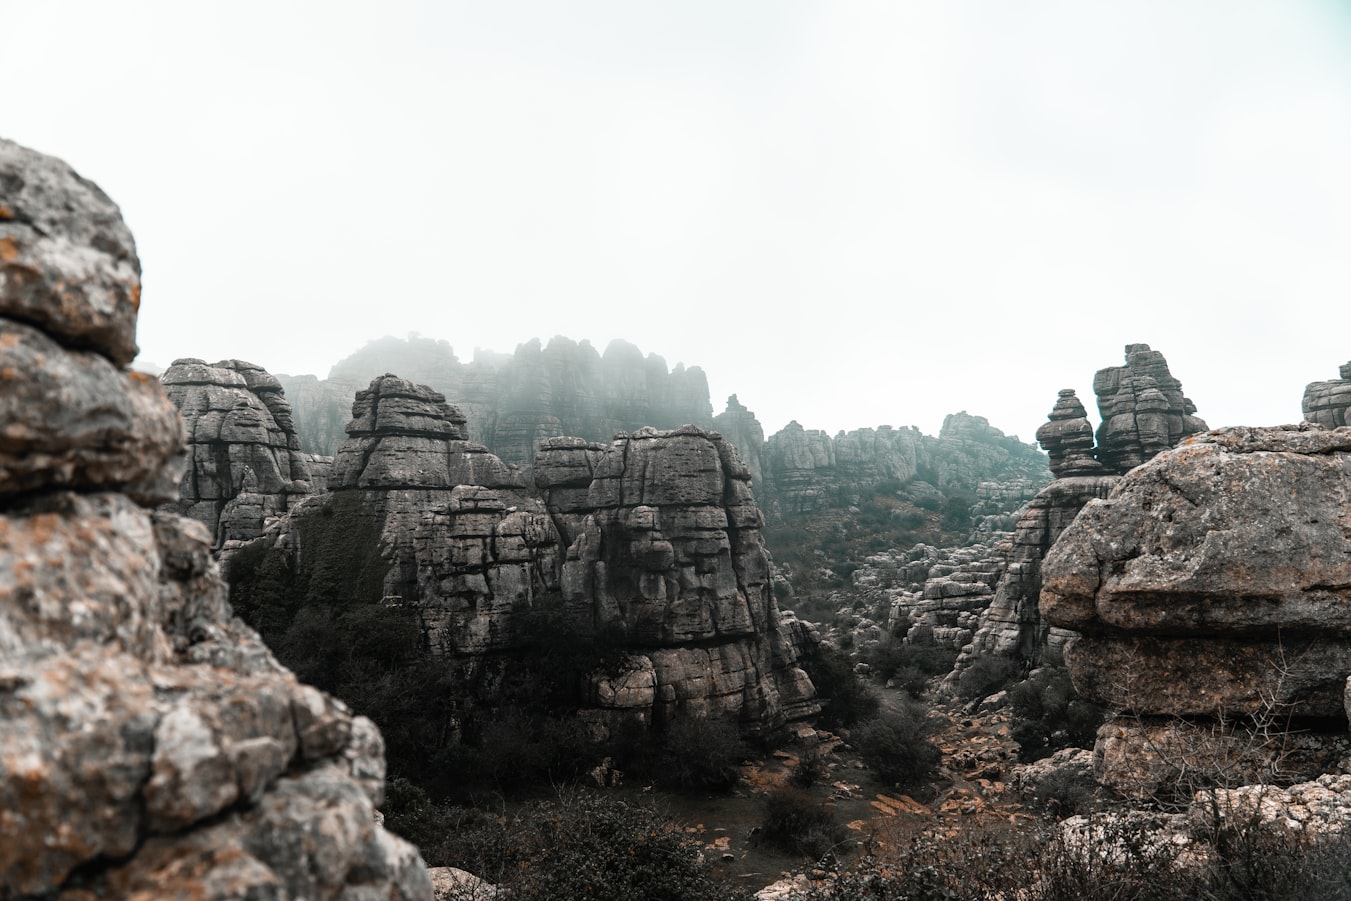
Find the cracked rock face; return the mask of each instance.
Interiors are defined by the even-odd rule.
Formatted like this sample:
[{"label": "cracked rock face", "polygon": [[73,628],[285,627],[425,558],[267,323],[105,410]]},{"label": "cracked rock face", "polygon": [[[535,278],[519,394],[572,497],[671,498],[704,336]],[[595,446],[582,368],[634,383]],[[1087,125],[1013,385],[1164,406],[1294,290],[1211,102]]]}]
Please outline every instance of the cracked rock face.
[{"label": "cracked rock face", "polygon": [[817,711],[814,687],[798,665],[793,621],[777,610],[761,530],[764,521],[751,493],[751,474],[732,445],[716,433],[690,426],[670,431],[648,429],[618,436],[607,448],[567,439],[544,443],[534,467],[567,549],[560,578],[564,604],[575,619],[601,627],[616,627],[656,673],[656,705],[667,715],[732,716],[757,728],[770,728]]},{"label": "cracked rock face", "polygon": [[261,367],[240,360],[225,360],[209,365],[199,359],[178,359],[160,376],[166,392],[182,417],[187,433],[188,460],[179,488],[179,498],[169,509],[203,522],[216,538],[217,549],[229,554],[244,541],[260,536],[267,520],[288,510],[298,499],[315,489],[311,455],[301,452],[288,403],[278,381]]},{"label": "cracked rock face", "polygon": [[173,500],[182,460],[181,425],[157,381],[124,370],[132,355],[139,268],[131,238],[110,200],[60,162],[0,140],[0,435],[0,679],[0,896],[81,899],[108,897],[431,898],[430,881],[415,850],[377,827],[374,806],[383,791],[383,750],[373,726],[281,669],[254,634],[231,616],[206,529],[198,522],[150,508]]},{"label": "cracked rock face", "polygon": [[[399,607],[417,616],[427,653],[444,660],[449,673],[490,670],[499,675],[470,681],[491,686],[507,675],[533,609],[558,608],[581,633],[616,635],[629,656],[623,672],[597,676],[585,703],[594,714],[651,722],[655,716],[711,716],[737,719],[749,730],[769,729],[817,710],[814,688],[796,661],[806,631],[776,608],[748,470],[721,436],[695,427],[622,433],[608,446],[575,438],[548,438],[534,461],[534,478],[543,500],[527,492],[519,472],[466,438],[464,416],[437,392],[387,374],[358,394],[346,442],[335,460],[328,494],[309,499],[287,514],[257,543],[261,551],[310,584],[335,560],[365,557],[351,602]],[[238,569],[236,586],[241,595],[252,590],[258,570]],[[488,693],[465,702],[489,707],[507,700]]]},{"label": "cracked rock face", "polygon": [[[1338,723],[1344,714],[1342,692],[1351,667],[1351,539],[1346,526],[1351,499],[1351,430],[1306,428],[1229,428],[1197,437],[1129,472],[1107,499],[1089,502],[1045,559],[1040,612],[1049,623],[1081,633],[1065,650],[1066,661],[1078,691],[1095,700],[1145,718],[1176,717],[1217,720],[1233,716],[1297,716]],[[1129,752],[1110,757],[1126,764]]]}]

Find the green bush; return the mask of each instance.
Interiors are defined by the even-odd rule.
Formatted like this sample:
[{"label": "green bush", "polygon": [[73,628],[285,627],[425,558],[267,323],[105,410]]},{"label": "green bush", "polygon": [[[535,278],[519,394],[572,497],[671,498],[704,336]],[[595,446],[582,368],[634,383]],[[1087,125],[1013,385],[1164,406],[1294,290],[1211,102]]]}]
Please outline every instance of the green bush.
[{"label": "green bush", "polygon": [[823,647],[802,660],[802,665],[815,686],[822,704],[822,711],[818,720],[820,726],[827,729],[847,728],[875,714],[879,705],[877,697],[855,673],[853,664],[845,654],[839,651]]},{"label": "green bush", "polygon": [[652,809],[593,794],[575,793],[527,807],[511,820],[517,845],[501,885],[512,899],[546,899],[550,901],[608,901],[730,901],[734,893],[712,876],[699,843],[688,837],[680,827]]},{"label": "green bush", "polygon": [[1020,745],[1020,760],[1027,762],[1045,757],[1064,747],[1091,747],[1104,717],[1104,708],[1076,696],[1065,667],[1042,667],[1029,674],[1027,678],[1010,688],[1009,696],[1012,713],[1011,735]]},{"label": "green bush", "polygon": [[856,729],[850,739],[865,764],[886,782],[907,786],[920,785],[933,775],[941,759],[941,751],[929,739],[935,730],[935,725],[926,708],[920,703],[911,699],[903,699],[894,709],[873,718]]},{"label": "green bush", "polygon": [[785,852],[816,861],[836,850],[848,840],[848,830],[840,824],[831,810],[802,791],[786,787],[770,792],[763,801],[763,817],[756,840]]},{"label": "green bush", "polygon": [[957,692],[962,697],[970,699],[984,698],[1001,690],[1020,675],[1022,671],[1022,665],[1010,657],[987,654],[973,657],[957,679]]},{"label": "green bush", "polygon": [[872,675],[881,682],[893,683],[916,698],[924,692],[932,678],[950,672],[955,663],[958,651],[950,648],[930,645],[923,646],[893,637],[877,644],[864,655],[864,659],[872,668]]},{"label": "green bush", "polygon": [[736,785],[741,779],[740,765],[751,755],[751,749],[742,738],[736,724],[725,720],[686,717],[669,724],[662,737],[655,759],[654,779],[664,787],[687,791],[699,789],[726,790]]}]

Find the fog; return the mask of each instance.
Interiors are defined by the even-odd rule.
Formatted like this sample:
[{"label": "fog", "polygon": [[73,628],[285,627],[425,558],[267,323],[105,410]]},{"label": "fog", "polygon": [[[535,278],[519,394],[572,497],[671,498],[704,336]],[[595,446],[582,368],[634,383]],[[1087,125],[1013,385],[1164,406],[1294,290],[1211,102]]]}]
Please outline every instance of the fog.
[{"label": "fog", "polygon": [[136,235],[144,269],[140,360],[164,366],[177,357],[245,358],[277,372],[318,374],[374,337],[412,332],[449,341],[461,359],[559,333],[603,348],[614,337],[707,372],[716,413],[734,391],[772,434],[791,419],[829,431],[888,423],[936,433],[945,413],[968,410],[1029,441],[1064,386],[1089,399],[1094,370],[1121,363],[1127,342],[1160,349],[1210,425],[1297,422],[1304,384],[1333,377],[1351,354],[1351,166],[1351,7],[1339,2],[925,3],[682,2],[34,3],[0,0],[9,87],[0,103],[0,134],[65,159],[117,200]]}]

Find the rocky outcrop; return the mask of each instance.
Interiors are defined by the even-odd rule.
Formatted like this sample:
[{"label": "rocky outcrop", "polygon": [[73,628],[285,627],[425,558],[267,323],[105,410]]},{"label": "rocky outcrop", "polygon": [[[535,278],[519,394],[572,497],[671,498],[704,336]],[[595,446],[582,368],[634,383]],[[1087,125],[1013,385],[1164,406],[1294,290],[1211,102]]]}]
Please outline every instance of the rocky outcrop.
[{"label": "rocky outcrop", "polygon": [[[946,494],[970,494],[981,481],[996,484],[1030,483],[1039,486],[1046,481],[1046,458],[1034,449],[990,426],[985,418],[963,412],[947,416],[937,438],[923,435],[917,429],[886,426],[841,432],[832,439],[823,431],[805,429],[795,420],[767,440],[763,451],[764,489],[761,495],[770,516],[790,520],[828,508],[849,506],[883,483],[912,484],[925,483],[939,500]],[[996,496],[992,487],[986,499]]]},{"label": "rocky outcrop", "polygon": [[188,461],[172,511],[201,521],[214,537],[217,550],[231,551],[245,541],[261,536],[266,521],[289,510],[297,499],[316,490],[311,466],[314,456],[301,452],[289,405],[279,381],[259,366],[238,360],[225,360],[209,365],[198,359],[177,359],[161,376],[161,382],[182,417],[187,433]]},{"label": "rocky outcrop", "polygon": [[567,548],[561,579],[563,602],[574,618],[600,628],[617,625],[629,646],[649,662],[655,678],[654,716],[663,720],[680,714],[737,718],[758,728],[772,728],[816,711],[815,691],[798,664],[793,622],[777,610],[761,528],[764,520],[752,496],[750,472],[720,434],[688,426],[672,431],[644,430],[618,437],[604,450],[570,441],[545,443],[536,462],[537,477],[546,481],[545,500],[556,517]]},{"label": "rocky outcrop", "polygon": [[[256,547],[283,559],[279,570],[293,575],[289,590],[333,583],[324,603],[375,604],[412,611],[420,623],[425,652],[463,676],[461,710],[493,707],[509,699],[496,695],[540,610],[558,606],[569,628],[584,636],[603,636],[626,655],[622,668],[596,677],[583,703],[599,728],[608,716],[656,724],[684,715],[735,718],[750,731],[771,729],[817,710],[812,685],[796,663],[805,628],[779,613],[773,599],[759,510],[751,496],[749,472],[726,440],[696,427],[623,433],[608,445],[572,438],[546,439],[534,463],[534,481],[544,501],[526,492],[520,472],[466,437],[465,416],[433,390],[386,374],[357,395],[346,441],[332,465],[329,493],[303,502],[262,538]],[[251,596],[266,571],[252,559],[248,571],[230,572],[240,594]]]},{"label": "rocky outcrop", "polygon": [[[1048,622],[1077,633],[1064,655],[1079,693],[1131,715],[1131,725],[1109,724],[1100,735],[1101,778],[1119,787],[1139,775],[1139,761],[1185,740],[1175,737],[1184,716],[1190,730],[1209,721],[1219,731],[1238,718],[1249,717],[1269,731],[1292,716],[1337,733],[1338,739],[1317,742],[1299,762],[1304,767],[1328,766],[1345,749],[1343,691],[1351,664],[1351,540],[1343,526],[1351,499],[1351,430],[1306,428],[1223,429],[1196,438],[1128,473],[1107,499],[1088,504],[1046,557],[1040,611]],[[1279,763],[1283,772],[1299,774],[1283,741],[1280,748],[1263,746],[1263,753],[1284,755]]]},{"label": "rocky outcrop", "polygon": [[1172,376],[1163,355],[1146,344],[1132,344],[1125,347],[1126,362],[1124,366],[1101,369],[1095,376],[1093,385],[1101,418],[1097,436],[1097,457],[1109,471],[1123,472],[1176,445],[1185,436],[1205,431],[1207,425],[1195,416],[1196,406],[1181,392],[1181,383]]},{"label": "rocky outcrop", "polygon": [[1336,380],[1309,383],[1305,390],[1302,401],[1303,418],[1307,421],[1326,428],[1335,428],[1351,425],[1348,419],[1348,411],[1351,407],[1351,361],[1339,367],[1340,378]]},{"label": "rocky outcrop", "polygon": [[763,428],[754,414],[739,401],[737,394],[728,397],[725,410],[713,418],[713,427],[736,448],[738,454],[750,472],[753,490],[758,498],[764,498],[764,465],[763,458],[765,439]]},{"label": "rocky outcrop", "polygon": [[416,851],[375,824],[385,776],[380,736],[371,724],[283,670],[253,633],[232,617],[202,524],[151,507],[174,499],[182,457],[182,430],[175,410],[156,380],[125,370],[132,353],[139,268],[131,240],[112,201],[60,162],[0,140],[0,379],[0,611],[0,896],[25,898],[180,897],[431,898],[431,883]]},{"label": "rocky outcrop", "polygon": [[1010,655],[1029,665],[1060,665],[1069,632],[1043,619],[1039,606],[1042,583],[1042,560],[1088,502],[1108,496],[1122,472],[1205,427],[1205,423],[1195,416],[1195,406],[1181,394],[1181,385],[1170,373],[1162,354],[1143,344],[1126,345],[1126,366],[1099,369],[1093,381],[1103,425],[1098,430],[1099,444],[1093,445],[1093,430],[1073,389],[1061,390],[1046,423],[1037,431],[1037,438],[1049,456],[1056,479],[1040,491],[1018,516],[1008,565],[970,643],[957,659],[953,680],[977,658],[987,655]]}]

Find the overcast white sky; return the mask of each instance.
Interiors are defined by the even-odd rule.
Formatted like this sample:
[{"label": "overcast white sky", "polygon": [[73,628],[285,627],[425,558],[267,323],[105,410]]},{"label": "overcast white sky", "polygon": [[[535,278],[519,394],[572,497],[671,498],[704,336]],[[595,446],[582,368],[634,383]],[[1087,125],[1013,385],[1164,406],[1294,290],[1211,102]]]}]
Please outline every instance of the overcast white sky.
[{"label": "overcast white sky", "polygon": [[1161,350],[1210,425],[1294,422],[1305,383],[1335,377],[1351,348],[1351,3],[1326,0],[877,2],[510,2],[0,2],[0,55],[9,74],[0,104],[0,134],[65,159],[115,198],[136,235],[144,269],[141,358],[164,366],[177,356],[248,358],[276,372],[319,373],[375,336],[413,332],[450,341],[461,359],[559,333],[603,347],[614,337],[707,371],[716,413],[734,391],[772,433],[791,419],[828,431],[889,423],[936,433],[945,413],[966,409],[1029,441],[1063,386],[1089,401],[1094,370],[1121,362],[1123,345],[1143,341]]}]

